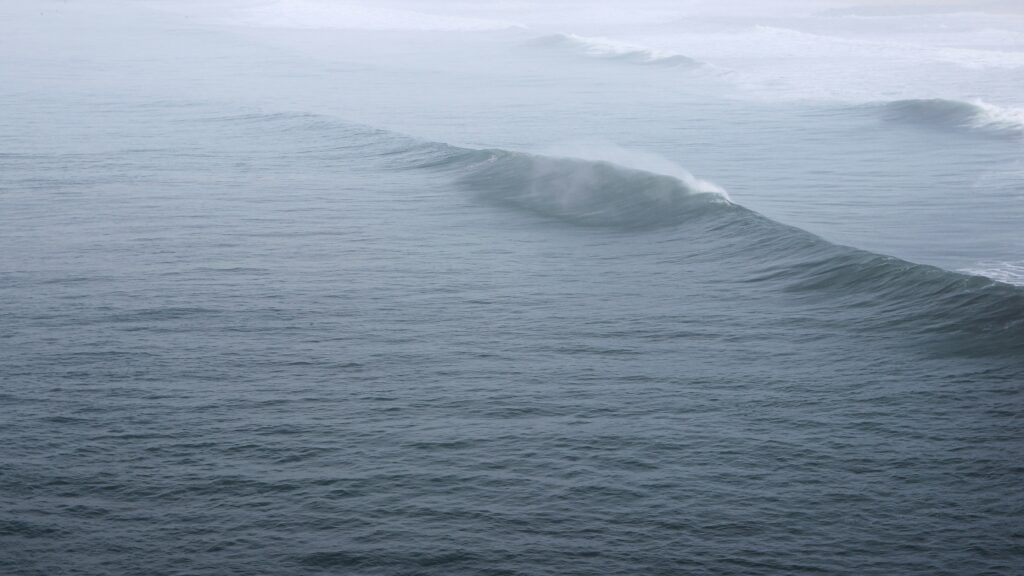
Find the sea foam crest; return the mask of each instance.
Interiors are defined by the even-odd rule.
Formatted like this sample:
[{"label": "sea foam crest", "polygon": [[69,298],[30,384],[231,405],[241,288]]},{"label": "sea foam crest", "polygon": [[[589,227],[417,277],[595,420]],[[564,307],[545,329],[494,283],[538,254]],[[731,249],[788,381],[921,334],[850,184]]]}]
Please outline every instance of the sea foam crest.
[{"label": "sea foam crest", "polygon": [[981,276],[1009,284],[1024,286],[1024,261],[1014,262],[1003,262],[982,262],[972,267],[962,270],[964,273]]},{"label": "sea foam crest", "polygon": [[535,46],[565,49],[575,53],[591,57],[620,61],[637,64],[677,67],[696,67],[702,64],[698,61],[680,54],[667,51],[663,51],[601,37],[586,37],[573,34],[556,34],[535,39],[531,44]]},{"label": "sea foam crest", "polygon": [[883,114],[889,120],[914,123],[940,128],[965,129],[1005,136],[1024,136],[1024,109],[999,106],[977,100],[967,101],[940,99],[910,99],[886,103],[882,106]]}]

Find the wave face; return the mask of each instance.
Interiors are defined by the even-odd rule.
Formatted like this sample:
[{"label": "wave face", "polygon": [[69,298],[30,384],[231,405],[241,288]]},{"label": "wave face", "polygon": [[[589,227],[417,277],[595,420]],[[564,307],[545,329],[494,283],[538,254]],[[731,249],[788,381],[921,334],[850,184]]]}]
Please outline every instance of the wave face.
[{"label": "wave face", "polygon": [[498,150],[483,151],[486,156],[472,171],[459,179],[460,185],[475,192],[483,199],[579,224],[634,229],[678,225],[713,211],[727,208],[731,205],[713,186],[697,181],[686,182],[676,177],[623,167],[608,162],[544,156]]},{"label": "wave face", "polygon": [[[634,163],[632,167],[606,159],[591,159],[497,149],[476,149],[416,139],[385,130],[346,123],[314,114],[253,114],[209,115],[198,120],[215,128],[222,142],[238,148],[246,158],[262,158],[264,169],[291,170],[296,162],[349,166],[347,178],[363,178],[369,186],[385,174],[431,173],[482,204],[538,215],[544,220],[630,236],[649,235],[653,239],[678,243],[681,258],[695,258],[714,262],[711,274],[723,276],[716,281],[740,283],[758,293],[781,295],[800,305],[804,303],[838,323],[836,330],[885,337],[915,345],[925,342],[947,354],[1005,355],[1024,358],[1024,288],[834,244],[803,230],[782,224],[731,201],[719,186],[697,179],[670,163],[663,164],[617,152],[592,154]],[[186,149],[214,157],[217,149],[206,149],[198,137]],[[157,154],[153,166],[162,166],[166,160]],[[280,155],[281,142],[287,142],[288,154]],[[582,156],[585,150],[568,151]]]},{"label": "wave face", "polygon": [[977,100],[972,102],[941,99],[911,99],[891,102],[881,106],[883,117],[891,121],[911,123],[942,129],[955,129],[975,131],[997,136],[1012,137],[1024,136],[1024,110],[1006,107],[1000,107]]},{"label": "wave face", "polygon": [[941,269],[831,243],[808,232],[772,220],[728,200],[723,190],[709,182],[621,166],[612,162],[532,154],[497,149],[475,150],[435,143],[404,144],[394,159],[410,168],[442,170],[453,175],[457,184],[481,201],[567,223],[637,233],[656,230],[675,235],[701,257],[714,259],[724,268],[748,271],[742,282],[750,286],[759,285],[818,308],[827,307],[845,329],[866,336],[901,334],[900,341],[924,342],[942,355],[1007,356],[1019,359],[1024,352],[1024,288],[978,276]]},{"label": "wave face", "polygon": [[[998,356],[1019,359],[1024,352],[1024,289],[984,277],[967,275],[845,247],[832,246],[821,256],[779,268],[769,275],[785,283],[787,291],[803,294],[818,302],[825,299],[837,305],[836,312],[845,315],[852,330],[868,334],[901,333],[922,338],[944,355]],[[849,315],[854,308],[869,312],[866,316]]]},{"label": "wave face", "polygon": [[574,34],[556,34],[535,39],[529,44],[536,46],[563,50],[590,57],[633,64],[673,67],[694,68],[701,66],[701,62],[683,55],[670,52],[665,52],[604,38],[578,36]]}]

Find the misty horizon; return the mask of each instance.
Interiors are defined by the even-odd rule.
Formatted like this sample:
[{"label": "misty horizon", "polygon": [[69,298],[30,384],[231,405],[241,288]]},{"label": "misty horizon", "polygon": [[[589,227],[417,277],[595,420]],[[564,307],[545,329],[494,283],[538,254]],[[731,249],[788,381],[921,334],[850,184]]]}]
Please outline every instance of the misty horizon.
[{"label": "misty horizon", "polygon": [[1024,564],[1024,485],[1020,481],[1024,323],[1024,5],[1009,0],[708,0],[429,2],[406,0],[0,0],[0,430],[0,573],[16,576],[62,574],[657,575],[912,575],[1013,574]]}]

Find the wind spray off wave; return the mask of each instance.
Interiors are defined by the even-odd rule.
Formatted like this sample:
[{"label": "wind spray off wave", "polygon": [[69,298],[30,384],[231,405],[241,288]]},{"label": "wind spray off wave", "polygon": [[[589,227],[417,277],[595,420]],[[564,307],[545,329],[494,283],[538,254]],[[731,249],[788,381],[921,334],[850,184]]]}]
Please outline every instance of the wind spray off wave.
[{"label": "wind spray off wave", "polygon": [[966,130],[995,136],[1014,137],[1024,136],[1024,109],[998,106],[979,100],[967,101],[940,99],[914,99],[890,102],[880,106],[882,116],[889,121],[911,123],[938,129]]}]

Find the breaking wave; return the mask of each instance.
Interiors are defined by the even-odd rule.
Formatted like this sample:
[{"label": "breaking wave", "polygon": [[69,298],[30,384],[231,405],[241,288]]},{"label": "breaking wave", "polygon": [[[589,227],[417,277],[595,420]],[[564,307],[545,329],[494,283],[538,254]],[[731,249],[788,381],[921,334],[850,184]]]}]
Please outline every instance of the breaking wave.
[{"label": "breaking wave", "polygon": [[680,170],[663,170],[647,162],[642,169],[608,161],[495,149],[474,149],[414,139],[383,130],[337,123],[310,115],[275,115],[223,118],[225,123],[262,124],[261,128],[286,131],[307,130],[310,147],[302,152],[358,159],[369,170],[408,170],[436,172],[485,204],[534,214],[549,220],[628,233],[658,232],[660,241],[667,237],[681,248],[679,257],[707,259],[743,275],[730,281],[762,286],[830,311],[827,315],[842,328],[872,337],[898,331],[903,335],[916,335],[944,354],[1008,355],[1019,359],[1024,353],[1024,288],[981,276],[945,270],[832,243],[806,231],[776,222],[729,200],[723,189]]},{"label": "breaking wave", "polygon": [[965,101],[938,99],[912,99],[891,102],[881,105],[882,116],[886,119],[892,121],[911,123],[942,129],[971,130],[998,136],[1013,137],[1024,136],[1024,110],[1015,108],[997,106],[979,100]]},{"label": "breaking wave", "polygon": [[964,273],[988,277],[1002,282],[1024,286],[1024,261],[1014,262],[981,262],[972,267],[963,270]]},{"label": "breaking wave", "polygon": [[718,188],[694,179],[688,182],[673,176],[653,173],[621,166],[609,162],[545,156],[497,150],[485,151],[488,157],[459,179],[460,185],[477,193],[481,198],[579,224],[625,228],[646,228],[670,225],[677,225],[729,204]]},{"label": "breaking wave", "polygon": [[573,53],[591,57],[635,64],[693,68],[702,66],[701,62],[680,54],[665,51],[661,51],[605,38],[579,36],[574,34],[557,34],[534,39],[530,44],[534,46],[565,50]]}]

